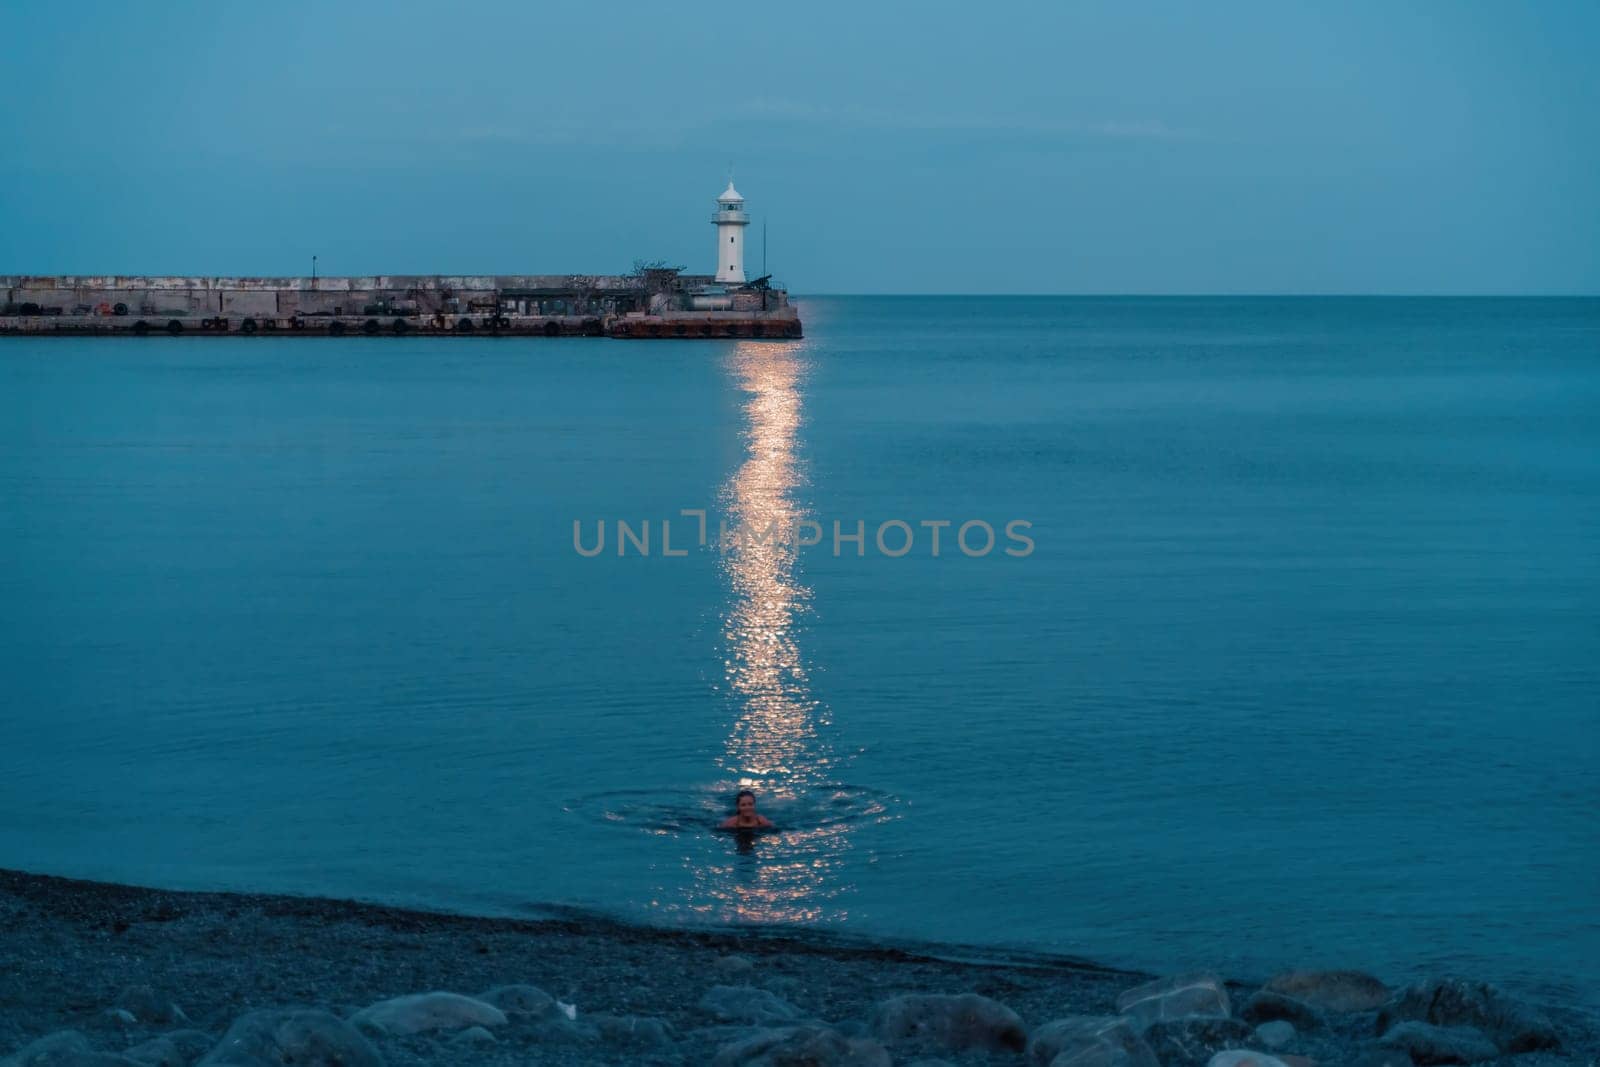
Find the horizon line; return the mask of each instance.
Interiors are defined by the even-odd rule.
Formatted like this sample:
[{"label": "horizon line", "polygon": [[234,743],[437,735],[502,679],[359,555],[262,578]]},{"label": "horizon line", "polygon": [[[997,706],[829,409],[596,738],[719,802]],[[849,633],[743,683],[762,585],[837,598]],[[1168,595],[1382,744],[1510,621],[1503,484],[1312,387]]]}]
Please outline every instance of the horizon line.
[{"label": "horizon line", "polygon": [[1044,292],[1040,291],[1014,292],[897,292],[879,291],[857,292],[798,292],[792,289],[786,291],[794,298],[837,297],[924,298],[931,297],[973,298],[994,297],[1129,299],[1318,299],[1343,298],[1380,299],[1600,299],[1600,292],[1448,292],[1393,292],[1330,291],[1322,292],[1101,292]]}]

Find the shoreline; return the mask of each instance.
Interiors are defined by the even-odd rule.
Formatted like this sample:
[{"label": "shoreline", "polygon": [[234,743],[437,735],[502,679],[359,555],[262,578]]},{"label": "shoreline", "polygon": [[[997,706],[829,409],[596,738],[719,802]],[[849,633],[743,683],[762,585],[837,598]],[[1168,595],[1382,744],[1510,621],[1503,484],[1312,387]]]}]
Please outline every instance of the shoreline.
[{"label": "shoreline", "polygon": [[[895,1034],[884,1007],[908,996],[925,1008],[943,997],[987,997],[1037,1043],[1046,1023],[1073,1016],[1114,1017],[1123,994],[1152,980],[1149,975],[1046,954],[976,960],[960,946],[906,946],[853,940],[826,932],[650,927],[597,917],[531,918],[482,917],[315,897],[145,888],[0,869],[0,1058],[61,1031],[77,1031],[104,1063],[198,1063],[252,1010],[306,1008],[328,1013],[326,1025],[357,1032],[343,1021],[390,998],[444,991],[478,999],[497,989],[534,987],[543,1007],[484,1027],[447,1023],[412,1034],[364,1026],[359,1037],[387,1064],[476,1063],[492,1064],[913,1063],[922,1055],[950,1064],[1033,1063],[1037,1057],[1005,1043],[969,1046]],[[1380,1010],[1369,1005],[1358,1011],[1317,1011],[1277,1053],[1291,1064],[1412,1063],[1376,1041]],[[1230,1010],[1221,1030],[1155,1048],[1161,1064],[1204,1063],[1219,1048],[1262,1049],[1249,1006],[1261,1004],[1260,982],[1226,980],[1213,991]],[[1588,1064],[1600,1050],[1593,1018],[1575,1007],[1536,1003],[1527,1009],[1546,1018],[1561,1047],[1477,1062]],[[811,1041],[812,1059],[740,1047],[763,1041]],[[161,1058],[104,1057],[161,1047]]]}]

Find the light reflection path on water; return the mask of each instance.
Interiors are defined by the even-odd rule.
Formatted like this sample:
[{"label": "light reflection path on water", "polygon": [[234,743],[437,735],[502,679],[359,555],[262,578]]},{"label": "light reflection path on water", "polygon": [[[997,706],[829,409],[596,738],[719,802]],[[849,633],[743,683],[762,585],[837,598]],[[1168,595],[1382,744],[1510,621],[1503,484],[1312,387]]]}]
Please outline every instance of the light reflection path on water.
[{"label": "light reflection path on water", "polygon": [[799,578],[794,529],[811,514],[801,495],[805,482],[798,450],[807,362],[803,343],[740,343],[726,362],[731,379],[745,395],[744,461],[723,486],[719,503],[732,536],[722,555],[722,569],[730,591],[723,622],[724,672],[734,715],[721,763],[738,788],[751,788],[778,822],[778,832],[742,841],[695,871],[700,909],[724,921],[807,922],[844,919],[840,870],[854,820],[786,824],[781,811],[816,811],[837,766],[826,736],[828,710],[812,695],[799,639],[798,617],[810,609],[811,591]]}]

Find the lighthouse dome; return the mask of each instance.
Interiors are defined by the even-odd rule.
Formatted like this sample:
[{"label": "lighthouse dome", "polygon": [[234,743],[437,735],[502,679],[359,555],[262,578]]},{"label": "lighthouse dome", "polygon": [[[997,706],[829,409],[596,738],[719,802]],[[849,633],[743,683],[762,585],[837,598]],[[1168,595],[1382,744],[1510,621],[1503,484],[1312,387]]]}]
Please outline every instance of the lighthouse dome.
[{"label": "lighthouse dome", "polygon": [[727,189],[718,197],[718,203],[741,203],[745,200],[736,190],[730,179]]}]

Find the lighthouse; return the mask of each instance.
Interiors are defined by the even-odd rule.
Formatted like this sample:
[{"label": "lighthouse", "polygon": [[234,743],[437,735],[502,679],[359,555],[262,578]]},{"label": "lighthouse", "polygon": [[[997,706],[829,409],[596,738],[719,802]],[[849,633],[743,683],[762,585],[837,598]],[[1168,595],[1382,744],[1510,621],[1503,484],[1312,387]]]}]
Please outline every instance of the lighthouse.
[{"label": "lighthouse", "polygon": [[744,208],[744,199],[736,190],[730,178],[727,188],[717,199],[717,209],[711,220],[716,227],[718,248],[716,281],[743,284],[746,280],[743,263],[744,229],[749,223],[749,217]]}]

